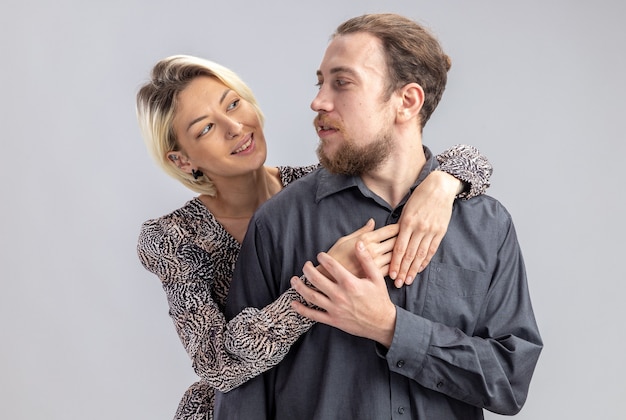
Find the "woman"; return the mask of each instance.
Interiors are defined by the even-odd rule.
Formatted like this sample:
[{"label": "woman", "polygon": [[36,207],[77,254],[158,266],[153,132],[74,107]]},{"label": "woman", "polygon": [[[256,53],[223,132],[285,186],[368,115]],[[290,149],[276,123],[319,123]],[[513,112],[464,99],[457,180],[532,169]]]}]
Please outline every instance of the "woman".
[{"label": "woman", "polygon": [[[212,62],[189,56],[173,56],[160,61],[153,69],[151,79],[137,93],[137,115],[147,146],[160,166],[169,174],[200,195],[168,215],[143,223],[138,242],[138,254],[143,265],[160,278],[168,300],[171,318],[201,380],[188,390],[180,404],[175,419],[212,418],[213,388],[226,392],[278,363],[301,334],[310,327],[311,322],[297,315],[290,307],[291,300],[302,299],[292,290],[286,292],[275,302],[262,309],[248,308],[227,324],[224,319],[223,310],[235,264],[250,217],[259,206],[291,182],[313,171],[316,167],[265,167],[266,145],[262,128],[263,116],[251,91],[232,71]],[[380,267],[386,274],[392,270],[400,286],[406,275],[407,284],[420,267],[410,263],[422,242],[431,243],[431,249],[417,260],[427,262],[434,252],[449,220],[451,205],[460,182],[442,172],[429,177],[414,193],[407,205],[406,214],[418,214],[437,229],[417,229],[411,220],[399,223],[403,231],[395,242],[403,241],[390,266],[391,252],[398,229],[395,224],[375,231],[370,223],[353,234],[339,240],[331,250],[353,272],[359,271],[350,254],[356,237],[363,239],[379,257]],[[471,175],[468,197],[481,193],[488,185],[491,168],[488,162],[473,149],[458,147],[442,158],[442,168],[459,176]],[[433,208],[424,204],[424,194],[443,205]]]}]

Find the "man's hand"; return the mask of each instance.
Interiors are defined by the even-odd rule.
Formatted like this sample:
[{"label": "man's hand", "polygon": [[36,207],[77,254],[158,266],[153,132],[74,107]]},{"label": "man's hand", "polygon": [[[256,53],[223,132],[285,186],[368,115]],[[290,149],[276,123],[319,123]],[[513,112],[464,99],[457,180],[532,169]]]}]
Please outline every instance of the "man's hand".
[{"label": "man's hand", "polygon": [[371,339],[387,347],[391,345],[395,326],[396,308],[389,298],[385,281],[376,263],[367,250],[363,241],[358,241],[355,253],[367,277],[360,278],[353,275],[338,262],[326,253],[318,253],[318,261],[334,280],[321,273],[310,261],[306,263],[303,269],[305,275],[314,287],[309,287],[297,277],[293,277],[291,281],[292,287],[310,304],[323,309],[317,310],[294,301],[292,306],[296,312],[312,320],[338,328],[350,334]]}]

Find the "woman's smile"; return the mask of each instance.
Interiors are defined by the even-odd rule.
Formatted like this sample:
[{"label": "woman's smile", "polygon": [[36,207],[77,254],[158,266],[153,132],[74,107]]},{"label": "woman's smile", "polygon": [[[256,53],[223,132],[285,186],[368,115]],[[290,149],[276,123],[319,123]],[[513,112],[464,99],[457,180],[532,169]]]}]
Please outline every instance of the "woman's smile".
[{"label": "woman's smile", "polygon": [[239,142],[236,149],[230,154],[233,155],[240,154],[240,153],[252,151],[253,149],[253,145],[254,135],[251,133],[247,135]]}]

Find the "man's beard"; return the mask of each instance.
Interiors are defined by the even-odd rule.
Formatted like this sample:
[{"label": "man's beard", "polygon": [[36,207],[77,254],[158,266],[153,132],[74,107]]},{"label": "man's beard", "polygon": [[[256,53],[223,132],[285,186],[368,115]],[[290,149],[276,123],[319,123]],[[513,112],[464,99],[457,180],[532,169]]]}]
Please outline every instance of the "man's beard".
[{"label": "man's beard", "polygon": [[325,154],[323,148],[323,141],[320,142],[316,151],[321,164],[330,172],[335,174],[350,175],[354,175],[358,176],[376,169],[387,160],[391,153],[393,148],[393,144],[390,133],[383,133],[379,139],[372,143],[364,146],[356,146],[352,140],[345,141],[334,154],[332,158]]}]

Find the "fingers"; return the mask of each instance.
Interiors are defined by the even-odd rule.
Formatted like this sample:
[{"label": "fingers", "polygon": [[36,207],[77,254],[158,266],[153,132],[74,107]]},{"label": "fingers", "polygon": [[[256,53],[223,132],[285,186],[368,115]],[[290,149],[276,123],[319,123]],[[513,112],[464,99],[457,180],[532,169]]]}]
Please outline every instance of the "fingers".
[{"label": "fingers", "polygon": [[314,299],[314,304],[323,307],[322,303],[329,302],[339,289],[349,293],[355,289],[355,281],[384,279],[380,272],[379,266],[368,250],[363,241],[358,241],[355,252],[357,259],[361,265],[365,276],[364,278],[359,278],[354,275],[328,254],[323,252],[318,254],[318,262],[333,280],[323,274],[308,261],[303,268],[305,275],[313,285],[324,297],[318,295],[306,294]]},{"label": "fingers", "polygon": [[336,283],[344,282],[352,276],[351,272],[349,271],[335,259],[327,253],[322,252],[318,254],[318,262],[323,269],[328,273],[328,277],[323,274],[319,270],[314,267],[312,263],[307,262],[303,268],[303,272],[309,280],[318,290],[327,295],[331,294],[336,287]]},{"label": "fingers", "polygon": [[440,244],[443,238],[443,235],[435,235],[432,239],[428,247],[427,255],[423,260],[420,266],[415,265],[411,267],[409,274],[413,273],[413,278],[418,273],[423,271],[427,266],[437,251]]},{"label": "fingers", "polygon": [[370,254],[362,241],[358,241],[356,249],[356,253],[357,257],[360,262],[365,273],[367,278],[374,280],[375,279],[380,279],[381,277],[378,267],[375,261]]},{"label": "fingers", "polygon": [[375,222],[371,217],[366,223],[365,225],[350,234],[343,237],[347,240],[356,238],[357,236],[365,234],[374,230],[375,226]]},{"label": "fingers", "polygon": [[398,277],[401,266],[407,252],[410,241],[413,235],[415,239],[415,237],[410,229],[401,229],[396,239],[392,257],[390,265],[389,274],[390,278],[394,280],[398,279],[399,280],[403,281],[404,277],[400,278]]},{"label": "fingers", "polygon": [[[381,274],[384,277],[388,276],[389,270],[390,265],[393,254],[392,252],[394,247],[395,237],[382,243],[370,244],[366,245],[366,249],[373,259]],[[361,275],[363,274],[362,265],[361,267]],[[356,249],[355,254],[356,256]]]},{"label": "fingers", "polygon": [[[310,303],[327,310],[331,297],[336,294],[339,282],[349,278],[353,275],[342,264],[326,253],[320,252],[318,256],[319,267],[315,267],[309,260],[303,267],[303,272],[306,277],[313,287],[309,287],[305,284],[308,290],[304,290],[302,296]],[[300,291],[300,289],[295,290]]]},{"label": "fingers", "polygon": [[[394,281],[394,285],[399,288],[404,284],[411,285],[416,275],[425,268],[434,254],[429,252],[436,236],[422,233],[428,230],[423,228],[415,232],[410,229],[401,229],[393,249],[393,254],[390,265],[390,276]],[[437,246],[434,249],[436,252]]]},{"label": "fingers", "polygon": [[381,274],[385,277],[389,274],[389,267],[392,259],[394,247],[396,242],[396,236],[399,230],[399,226],[396,224],[388,225],[366,234],[361,237],[361,241],[364,245],[369,253],[372,257]]},{"label": "fingers", "polygon": [[292,287],[302,296],[309,306],[295,300],[291,302],[291,306],[298,314],[317,322],[328,322],[327,319],[328,316],[323,308],[311,302],[311,300],[316,300],[316,296],[313,289],[308,286],[298,277],[292,277],[291,282]]},{"label": "fingers", "polygon": [[409,285],[413,283],[415,276],[425,268],[434,254],[434,252],[430,255],[430,245],[433,241],[434,237],[430,236],[425,236],[419,241],[419,245],[416,246],[417,240],[411,241],[404,256],[400,267],[398,280],[400,281],[396,283],[396,287],[402,287],[402,279],[404,279],[404,284]]},{"label": "fingers", "polygon": [[365,225],[346,236],[339,238],[335,243],[327,252],[331,255],[347,268],[351,271],[356,273],[360,272],[360,268],[358,265],[354,256],[354,249],[356,242],[361,238],[370,234],[375,227],[375,223],[373,219],[369,219]]},{"label": "fingers", "polygon": [[292,301],[291,306],[298,314],[316,322],[320,322],[327,323],[326,318],[328,317],[324,311],[315,309],[307,306],[297,301]]},{"label": "fingers", "polygon": [[374,243],[379,243],[384,242],[390,239],[395,238],[400,230],[400,226],[397,224],[390,224],[364,234],[361,239],[365,244]]},{"label": "fingers", "polygon": [[[314,312],[318,312],[328,306],[328,297],[323,293],[308,285],[298,277],[295,276],[291,278],[291,285],[298,293],[311,307],[308,307],[299,302],[293,302],[292,307],[297,308],[297,312],[304,316],[314,320],[319,321],[319,319]],[[310,277],[315,277],[309,270],[309,275],[307,278],[310,282]],[[314,271],[318,271],[313,268]]]},{"label": "fingers", "polygon": [[391,239],[387,239],[382,242],[371,242],[363,238],[359,241],[363,243],[367,250],[372,256],[375,259],[386,254],[390,254],[384,257],[388,260],[387,263],[391,262],[391,254],[394,249],[396,241],[396,237],[392,237]]},{"label": "fingers", "polygon": [[[416,276],[426,268],[435,254],[443,238],[442,235],[423,236],[419,241],[419,245],[414,245],[418,242],[417,235],[411,238],[409,245],[406,249],[401,261],[397,276],[394,280],[394,285],[401,288],[403,284],[409,285],[412,284]],[[394,258],[396,257],[397,245],[394,249]]]},{"label": "fingers", "polygon": [[353,275],[338,262],[328,254],[321,252],[318,256],[318,260],[321,269],[325,270],[335,281],[332,280],[324,274],[309,261],[303,266],[303,271],[308,280],[314,288],[308,286],[297,277],[292,277],[291,282],[291,286],[311,305],[316,308],[307,307],[298,302],[292,302],[292,308],[301,315],[318,322],[322,322],[333,326],[330,315],[324,311],[332,307],[332,296],[336,296],[337,285],[334,281],[345,283]]},{"label": "fingers", "polygon": [[384,277],[389,275],[389,268],[392,255],[391,251],[383,254],[373,254],[375,255],[374,260],[376,265],[379,269],[380,272],[383,276]]},{"label": "fingers", "polygon": [[421,267],[426,265],[425,261],[428,256],[430,244],[433,238],[432,236],[413,235],[409,241],[409,243],[402,258],[398,275],[394,282],[396,287],[400,287],[404,284],[410,285],[419,271]]}]

